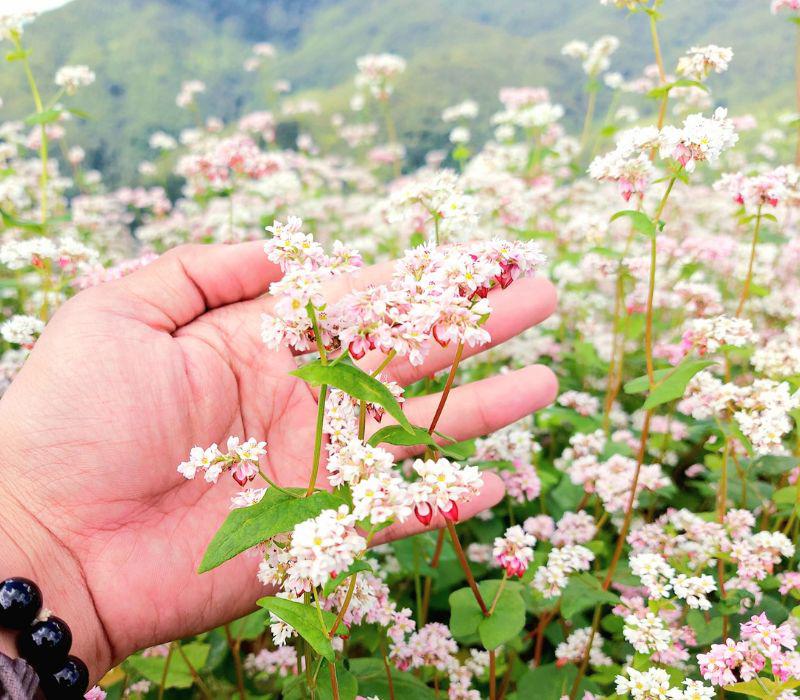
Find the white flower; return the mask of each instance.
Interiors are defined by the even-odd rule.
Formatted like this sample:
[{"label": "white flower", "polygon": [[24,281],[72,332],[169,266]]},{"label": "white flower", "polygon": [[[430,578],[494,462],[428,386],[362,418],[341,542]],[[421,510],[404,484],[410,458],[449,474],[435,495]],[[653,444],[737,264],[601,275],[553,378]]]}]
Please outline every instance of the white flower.
[{"label": "white flower", "polygon": [[35,341],[37,336],[43,332],[45,325],[44,321],[32,316],[24,315],[15,315],[0,325],[0,334],[6,342],[28,347],[32,346]]},{"label": "white flower", "polygon": [[94,82],[96,77],[94,72],[86,65],[72,65],[59,68],[55,76],[55,84],[65,90],[69,94],[74,94],[78,88],[90,85]]}]

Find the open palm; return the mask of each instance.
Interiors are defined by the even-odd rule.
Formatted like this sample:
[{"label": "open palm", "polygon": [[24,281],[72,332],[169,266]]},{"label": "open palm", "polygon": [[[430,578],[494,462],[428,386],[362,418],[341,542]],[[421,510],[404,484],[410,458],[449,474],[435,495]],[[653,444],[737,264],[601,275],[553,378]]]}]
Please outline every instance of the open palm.
[{"label": "open palm", "polygon": [[[175,470],[192,446],[224,442],[229,435],[268,441],[262,467],[279,485],[306,486],[310,475],[317,405],[309,386],[288,374],[298,364],[291,351],[269,352],[260,340],[260,316],[273,306],[266,288],[281,275],[256,242],[229,246],[183,246],[127,277],[81,293],[64,305],[49,323],[22,371],[0,402],[0,512],[13,575],[27,575],[41,583],[47,606],[73,626],[75,653],[85,658],[95,677],[133,650],[210,628],[251,611],[264,589],[255,577],[257,559],[243,555],[207,574],[196,573],[205,548],[227,513],[236,484],[227,477],[214,487],[199,480],[187,483]],[[439,423],[439,430],[460,439],[484,434],[516,420],[551,402],[556,392],[556,379],[545,367],[533,366],[454,389]],[[549,316],[555,305],[555,292],[545,279],[522,280],[491,295],[494,312],[487,325],[496,344]],[[421,368],[396,359],[383,374],[404,385],[449,366],[454,349],[436,345]],[[331,301],[353,289],[387,281],[391,265],[373,266],[331,283],[326,294]],[[488,474],[482,495],[462,508],[462,518],[495,504],[503,494],[499,479]],[[428,424],[440,398],[434,395],[407,400],[404,410],[414,424]],[[389,530],[391,538],[409,534],[420,525],[414,520]],[[361,363],[374,368],[381,358],[366,356]]]}]

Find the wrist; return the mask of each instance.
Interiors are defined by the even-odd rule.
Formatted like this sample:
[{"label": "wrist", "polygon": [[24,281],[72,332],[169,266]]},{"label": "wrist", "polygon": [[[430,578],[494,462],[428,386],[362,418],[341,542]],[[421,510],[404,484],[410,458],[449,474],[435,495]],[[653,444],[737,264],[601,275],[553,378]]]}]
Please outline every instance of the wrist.
[{"label": "wrist", "polygon": [[[70,653],[82,659],[88,667],[93,682],[99,679],[113,664],[112,651],[79,564],[67,548],[41,523],[6,494],[0,492],[0,513],[4,514],[0,521],[0,579],[21,576],[34,581],[42,591],[43,607],[65,621],[72,631],[73,641]],[[16,633],[12,630],[0,630],[0,652],[13,658],[19,656],[16,647]]]}]

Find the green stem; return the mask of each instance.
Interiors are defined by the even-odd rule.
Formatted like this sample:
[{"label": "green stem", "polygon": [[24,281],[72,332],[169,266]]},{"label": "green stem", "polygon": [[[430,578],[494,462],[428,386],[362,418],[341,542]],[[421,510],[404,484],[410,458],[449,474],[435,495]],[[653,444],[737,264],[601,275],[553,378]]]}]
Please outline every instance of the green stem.
[{"label": "green stem", "polygon": [[598,89],[599,86],[596,83],[596,78],[592,75],[589,88],[590,92],[580,140],[579,150],[579,154],[583,154],[588,141],[592,126],[597,99]]},{"label": "green stem", "polygon": [[318,400],[318,405],[317,420],[315,432],[315,442],[312,471],[305,497],[311,496],[315,489],[320,465],[322,446],[323,432],[326,400],[328,386],[323,384],[320,388],[320,392]]},{"label": "green stem", "polygon": [[655,287],[657,248],[657,234],[660,218],[663,212],[670,194],[678,177],[674,175],[670,180],[653,219],[655,227],[651,240],[651,247],[649,281],[646,314],[645,339],[645,352],[648,378],[651,388],[655,383],[653,361],[653,339],[652,335],[653,319],[653,303]]},{"label": "green stem", "polygon": [[[47,193],[48,173],[48,146],[46,130],[46,126],[43,122],[40,126],[40,137],[41,141],[39,151],[42,168],[40,176],[40,196],[41,224],[46,225],[48,217],[48,197]],[[22,64],[33,98],[37,115],[41,115],[44,111],[43,103],[31,69],[27,54],[24,49],[18,34],[12,33],[12,40],[17,50],[22,56]]]},{"label": "green stem", "polygon": [[165,662],[161,677],[158,694],[158,700],[163,700],[166,686],[166,681],[172,658],[174,649],[174,643],[171,643],[168,648],[168,651]]},{"label": "green stem", "polygon": [[263,470],[259,469],[258,473],[265,482],[272,488],[293,498],[300,498],[299,495],[285,489],[280,486],[268,477],[266,475]]},{"label": "green stem", "polygon": [[762,218],[762,209],[763,205],[759,204],[756,216],[756,223],[754,229],[746,278],[735,316],[738,317],[741,315],[749,295],[752,279],[752,275],[757,246],[760,230]]}]

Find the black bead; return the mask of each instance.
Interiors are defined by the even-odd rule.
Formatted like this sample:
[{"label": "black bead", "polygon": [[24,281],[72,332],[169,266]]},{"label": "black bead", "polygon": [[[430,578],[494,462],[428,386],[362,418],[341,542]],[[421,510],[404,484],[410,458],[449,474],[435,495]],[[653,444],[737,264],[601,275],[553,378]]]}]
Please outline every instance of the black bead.
[{"label": "black bead", "polygon": [[83,661],[73,656],[68,656],[62,666],[53,672],[40,674],[40,687],[47,700],[80,700],[87,691],[89,680],[89,672]]},{"label": "black bead", "polygon": [[25,578],[17,577],[7,579],[0,583],[0,626],[8,629],[21,630],[32,623],[42,608],[42,595],[40,590],[34,582]]},{"label": "black bead", "polygon": [[35,622],[32,626],[21,631],[17,638],[17,648],[20,656],[26,660],[38,671],[45,671],[59,668],[64,663],[70,650],[72,642],[72,636],[69,626],[61,619],[53,616],[45,621]]}]

